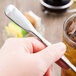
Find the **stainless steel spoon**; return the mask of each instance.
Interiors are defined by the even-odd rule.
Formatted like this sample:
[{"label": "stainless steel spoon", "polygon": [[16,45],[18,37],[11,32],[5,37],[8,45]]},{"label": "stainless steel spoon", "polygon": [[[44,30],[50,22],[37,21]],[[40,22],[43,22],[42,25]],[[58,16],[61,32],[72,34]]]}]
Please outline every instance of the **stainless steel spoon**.
[{"label": "stainless steel spoon", "polygon": [[[16,7],[12,5],[8,5],[5,10],[4,13],[5,11],[6,16],[16,23],[16,24],[25,30],[26,30],[31,33],[35,36],[42,42],[47,46],[53,45],[45,39],[36,31],[32,25],[28,20]],[[65,62],[63,63],[66,63],[75,73],[76,71],[76,67],[64,56],[60,58],[62,59],[61,60]]]}]

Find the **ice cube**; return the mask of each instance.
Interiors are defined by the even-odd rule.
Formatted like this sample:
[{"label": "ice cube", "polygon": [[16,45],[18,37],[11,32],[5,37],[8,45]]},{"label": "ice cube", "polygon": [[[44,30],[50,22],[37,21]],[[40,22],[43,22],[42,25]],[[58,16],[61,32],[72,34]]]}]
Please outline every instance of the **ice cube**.
[{"label": "ice cube", "polygon": [[68,32],[68,34],[70,38],[71,39],[76,42],[76,16],[73,20],[73,21],[69,27]]}]

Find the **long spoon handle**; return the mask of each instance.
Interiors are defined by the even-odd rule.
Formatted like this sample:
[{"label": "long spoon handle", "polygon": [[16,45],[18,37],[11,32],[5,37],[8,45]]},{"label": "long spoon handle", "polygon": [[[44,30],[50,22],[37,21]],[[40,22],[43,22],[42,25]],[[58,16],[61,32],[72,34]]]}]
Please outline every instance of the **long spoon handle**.
[{"label": "long spoon handle", "polygon": [[[36,31],[34,31],[33,34],[42,42],[47,46],[53,45],[45,39]],[[75,72],[76,72],[76,67],[64,56],[63,55],[60,59],[65,63]]]},{"label": "long spoon handle", "polygon": [[[27,30],[27,31],[32,33],[42,42],[47,46],[50,46],[52,44],[45,39],[34,29],[32,25],[27,19],[15,6],[11,5],[9,5],[8,8],[5,9],[5,13],[8,17],[22,28],[25,30]],[[64,56],[60,59],[63,61],[75,72],[76,72],[76,67]]]}]

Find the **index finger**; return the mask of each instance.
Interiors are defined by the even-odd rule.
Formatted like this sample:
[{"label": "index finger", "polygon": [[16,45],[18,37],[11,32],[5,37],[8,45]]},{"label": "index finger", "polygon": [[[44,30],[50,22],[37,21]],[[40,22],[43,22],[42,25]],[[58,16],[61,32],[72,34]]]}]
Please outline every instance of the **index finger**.
[{"label": "index finger", "polygon": [[33,52],[34,53],[38,52],[44,49],[45,48],[47,47],[40,41],[36,38],[34,37],[30,37],[26,39],[28,40],[26,41],[28,41],[32,44]]}]

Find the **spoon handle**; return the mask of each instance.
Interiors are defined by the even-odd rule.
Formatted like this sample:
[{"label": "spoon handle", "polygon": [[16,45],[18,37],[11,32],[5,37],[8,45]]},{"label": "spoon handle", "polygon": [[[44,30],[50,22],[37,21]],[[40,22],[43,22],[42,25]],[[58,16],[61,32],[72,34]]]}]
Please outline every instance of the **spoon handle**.
[{"label": "spoon handle", "polygon": [[[5,10],[5,12],[6,16],[16,23],[17,24],[22,28],[25,30],[27,30],[27,31],[32,33],[33,34],[42,42],[47,46],[53,45],[45,39],[34,29],[32,25],[27,19],[15,6],[11,5],[9,5]],[[74,65],[64,56],[60,59],[67,64],[75,73],[76,71],[76,69]]]},{"label": "spoon handle", "polygon": [[[35,30],[34,29],[33,33],[37,38],[47,46],[53,45],[49,42],[43,37]],[[65,63],[75,72],[76,72],[76,67],[64,56],[63,55],[60,59]]]}]

